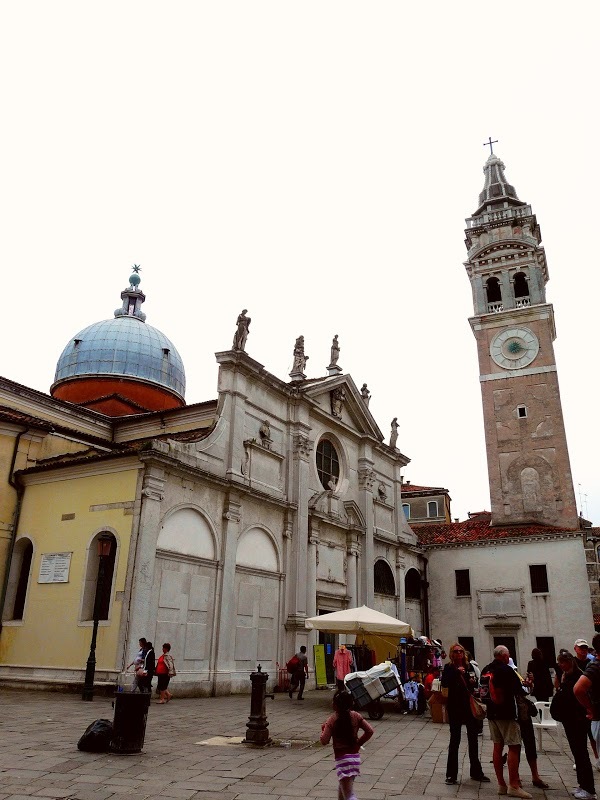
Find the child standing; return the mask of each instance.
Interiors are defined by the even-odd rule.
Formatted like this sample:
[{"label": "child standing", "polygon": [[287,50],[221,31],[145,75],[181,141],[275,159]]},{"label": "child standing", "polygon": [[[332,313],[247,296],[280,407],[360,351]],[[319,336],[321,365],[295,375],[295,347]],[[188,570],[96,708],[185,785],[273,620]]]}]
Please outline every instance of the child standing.
[{"label": "child standing", "polygon": [[[352,695],[347,692],[340,692],[334,696],[333,702],[334,714],[329,717],[323,725],[320,740],[323,745],[328,744],[333,737],[333,743],[336,771],[339,783],[338,794],[338,800],[356,800],[353,787],[355,777],[360,774],[360,765],[361,761],[359,751],[361,746],[372,737],[374,730],[359,713],[352,710],[353,700]],[[360,728],[363,732],[362,736],[357,736]]]}]

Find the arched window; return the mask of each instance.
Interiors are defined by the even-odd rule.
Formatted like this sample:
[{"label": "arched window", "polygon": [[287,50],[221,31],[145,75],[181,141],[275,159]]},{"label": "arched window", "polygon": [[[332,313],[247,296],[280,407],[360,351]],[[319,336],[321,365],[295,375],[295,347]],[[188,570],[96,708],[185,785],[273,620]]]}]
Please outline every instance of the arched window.
[{"label": "arched window", "polygon": [[388,563],[382,559],[380,559],[375,562],[374,569],[374,592],[380,594],[395,596],[395,582],[393,573]]},{"label": "arched window", "polygon": [[340,472],[340,466],[338,453],[330,440],[324,438],[319,441],[316,451],[316,463],[318,475],[322,485],[326,489],[330,489],[335,488]]},{"label": "arched window", "polygon": [[23,537],[16,542],[12,558],[5,605],[4,620],[22,620],[24,611],[28,588],[33,554],[33,544],[29,538]]},{"label": "arched window", "polygon": [[486,281],[486,285],[487,303],[494,303],[501,302],[502,300],[501,290],[500,286],[499,279],[495,277],[491,277]]},{"label": "arched window", "polygon": [[416,569],[412,568],[408,570],[408,571],[405,577],[405,598],[408,599],[421,600],[421,577],[419,573]]},{"label": "arched window", "polygon": [[[88,560],[85,580],[81,619],[86,622],[94,619],[94,609],[97,603],[98,620],[105,620],[109,619],[110,602],[112,591],[117,545],[114,535],[107,532],[102,532],[94,537],[88,549]],[[108,543],[110,539],[110,548],[107,556],[100,557],[98,551],[98,539],[102,536]]]},{"label": "arched window", "polygon": [[428,501],[427,506],[427,517],[438,517],[438,504],[435,500],[433,501]]},{"label": "arched window", "polygon": [[520,272],[515,274],[514,279],[514,292],[515,298],[520,298],[529,297],[529,288],[527,278],[524,272]]},{"label": "arched window", "polygon": [[411,516],[411,512],[410,505],[409,503],[403,503],[402,506],[406,520],[409,520]]}]

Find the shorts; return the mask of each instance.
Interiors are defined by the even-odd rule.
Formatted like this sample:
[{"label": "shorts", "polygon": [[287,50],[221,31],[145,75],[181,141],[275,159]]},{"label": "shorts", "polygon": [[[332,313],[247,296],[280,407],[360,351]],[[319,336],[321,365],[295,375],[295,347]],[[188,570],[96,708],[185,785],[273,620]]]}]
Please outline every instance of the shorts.
[{"label": "shorts", "polygon": [[336,773],[339,780],[350,777],[354,778],[360,775],[360,765],[361,761],[360,754],[348,754],[335,759],[335,763]]},{"label": "shorts", "polygon": [[521,745],[522,739],[519,724],[516,720],[488,720],[490,734],[492,742],[503,744],[509,746]]},{"label": "shorts", "polygon": [[157,677],[158,678],[157,685],[157,691],[165,691],[169,685],[170,677],[168,674],[158,674]]}]

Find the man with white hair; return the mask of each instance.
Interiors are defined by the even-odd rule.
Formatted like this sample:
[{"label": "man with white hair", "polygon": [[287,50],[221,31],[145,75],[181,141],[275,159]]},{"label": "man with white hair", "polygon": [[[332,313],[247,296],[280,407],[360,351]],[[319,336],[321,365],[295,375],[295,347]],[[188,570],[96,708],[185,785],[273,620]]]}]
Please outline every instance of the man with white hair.
[{"label": "man with white hair", "polygon": [[[494,660],[482,670],[480,682],[481,690],[481,699],[486,703],[490,733],[493,744],[493,764],[498,782],[498,794],[527,799],[532,798],[531,794],[522,789],[519,773],[519,760],[522,739],[518,719],[516,696],[526,694],[514,670],[509,666],[510,654],[507,647],[500,645],[493,650]],[[509,778],[508,786],[504,778],[502,754],[505,744],[508,748],[507,762]]]}]

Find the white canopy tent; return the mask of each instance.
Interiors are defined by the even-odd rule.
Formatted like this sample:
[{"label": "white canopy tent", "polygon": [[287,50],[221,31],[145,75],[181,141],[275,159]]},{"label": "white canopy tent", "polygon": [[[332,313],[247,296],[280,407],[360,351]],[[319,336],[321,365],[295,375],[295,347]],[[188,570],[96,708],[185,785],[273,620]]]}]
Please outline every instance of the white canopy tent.
[{"label": "white canopy tent", "polygon": [[332,633],[344,633],[353,635],[385,634],[395,636],[413,636],[413,630],[411,626],[390,616],[363,605],[363,606],[342,611],[325,614],[305,619],[305,628]]}]

